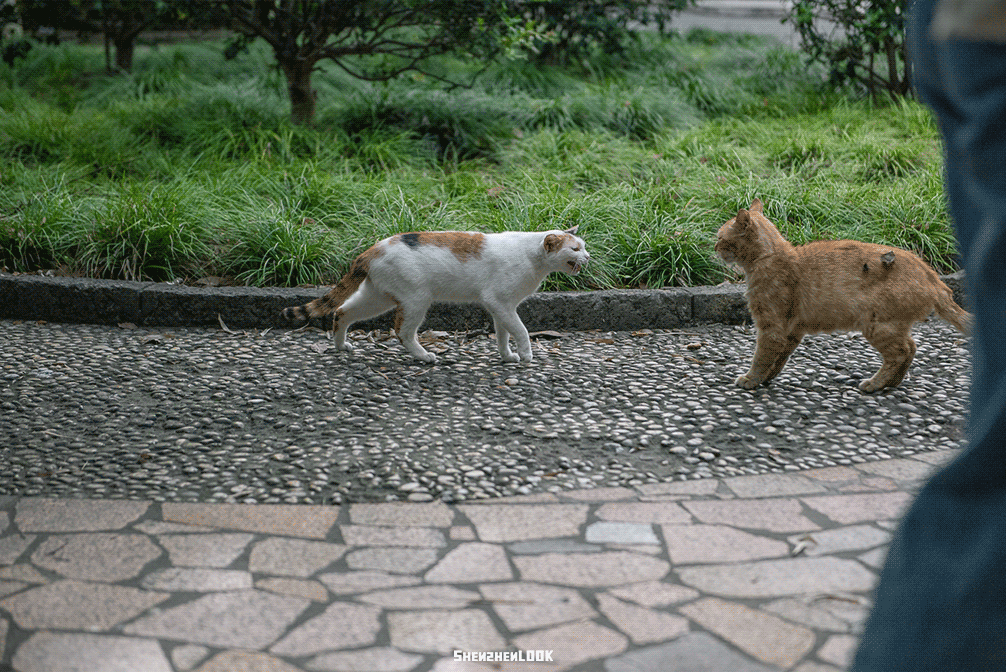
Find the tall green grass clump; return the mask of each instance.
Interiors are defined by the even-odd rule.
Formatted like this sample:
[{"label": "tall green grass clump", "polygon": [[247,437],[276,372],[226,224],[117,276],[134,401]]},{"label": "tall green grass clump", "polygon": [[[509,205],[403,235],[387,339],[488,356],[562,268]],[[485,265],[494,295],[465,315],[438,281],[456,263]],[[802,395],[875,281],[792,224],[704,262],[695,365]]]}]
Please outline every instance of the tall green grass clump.
[{"label": "tall green grass clump", "polygon": [[[449,88],[418,75],[380,83],[360,82],[327,63],[314,76],[319,98],[314,124],[294,127],[282,77],[262,44],[228,62],[218,42],[139,48],[129,75],[106,76],[99,45],[40,47],[12,68],[0,63],[0,266],[19,273],[51,268],[93,277],[192,281],[209,274],[252,285],[298,285],[336,282],[354,257],[380,238],[411,230],[541,230],[579,225],[593,262],[576,278],[554,273],[544,284],[548,290],[712,284],[738,275],[715,260],[712,250],[716,229],[757,196],[765,202],[766,213],[795,244],[821,238],[853,238],[911,248],[942,270],[954,269],[954,242],[942,190],[939,136],[928,110],[915,102],[885,104],[859,99],[854,91],[828,87],[821,69],[807,66],[800,54],[764,38],[693,31],[684,36],[643,35],[620,55],[597,53],[562,68],[518,60],[494,64],[468,87]],[[445,57],[435,65],[444,77],[462,81],[480,66]]]}]

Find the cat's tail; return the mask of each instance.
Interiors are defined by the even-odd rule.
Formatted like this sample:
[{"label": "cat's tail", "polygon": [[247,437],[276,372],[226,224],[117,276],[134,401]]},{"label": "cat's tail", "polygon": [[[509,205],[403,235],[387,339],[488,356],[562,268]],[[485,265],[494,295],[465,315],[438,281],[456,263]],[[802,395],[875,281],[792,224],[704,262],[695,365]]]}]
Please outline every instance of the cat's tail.
[{"label": "cat's tail", "polygon": [[353,294],[368,275],[370,255],[362,254],[354,260],[348,273],[331,290],[321,297],[303,305],[284,308],[281,315],[289,322],[298,323],[314,318],[321,318],[332,314]]},{"label": "cat's tail", "polygon": [[936,312],[940,317],[948,322],[964,335],[970,335],[973,322],[973,315],[965,310],[954,301],[952,291],[944,285],[940,294],[940,299],[935,307]]}]

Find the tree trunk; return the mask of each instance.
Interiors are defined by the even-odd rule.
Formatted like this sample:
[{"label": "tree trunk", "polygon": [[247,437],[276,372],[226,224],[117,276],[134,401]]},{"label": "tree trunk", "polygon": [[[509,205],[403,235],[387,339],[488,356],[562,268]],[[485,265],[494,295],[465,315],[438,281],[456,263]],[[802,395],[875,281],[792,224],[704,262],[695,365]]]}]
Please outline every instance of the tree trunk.
[{"label": "tree trunk", "polygon": [[295,56],[281,59],[277,53],[277,57],[287,79],[289,96],[291,104],[291,122],[296,125],[303,125],[311,122],[315,113],[316,99],[316,93],[311,87],[311,78],[313,70],[314,61],[302,59]]},{"label": "tree trunk", "polygon": [[120,71],[127,72],[131,71],[134,49],[134,36],[124,35],[114,36],[116,68]]}]

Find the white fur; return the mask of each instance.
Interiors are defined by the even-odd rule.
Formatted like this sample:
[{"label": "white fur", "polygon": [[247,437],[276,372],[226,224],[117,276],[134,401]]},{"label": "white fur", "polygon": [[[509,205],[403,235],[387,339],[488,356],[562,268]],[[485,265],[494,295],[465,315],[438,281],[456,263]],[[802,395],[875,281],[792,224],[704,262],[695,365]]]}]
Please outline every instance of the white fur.
[{"label": "white fur", "polygon": [[[400,305],[403,310],[403,318],[398,335],[405,348],[417,359],[431,363],[436,361],[436,355],[424,349],[417,339],[417,332],[430,305],[435,302],[464,303],[479,303],[492,315],[500,354],[505,362],[531,361],[533,357],[528,333],[516,311],[517,305],[538,288],[549,273],[557,270],[575,275],[589,259],[583,240],[573,235],[577,227],[568,231],[484,233],[484,244],[479,256],[462,261],[448,248],[430,244],[410,247],[395,237],[384,239],[374,246],[382,252],[371,260],[367,277],[340,307],[342,314],[335,335],[336,347],[349,350],[345,337],[349,324],[376,316]],[[546,252],[545,239],[550,233],[564,238],[562,247],[551,253]],[[509,343],[510,334],[515,338],[517,353],[512,352]]]}]

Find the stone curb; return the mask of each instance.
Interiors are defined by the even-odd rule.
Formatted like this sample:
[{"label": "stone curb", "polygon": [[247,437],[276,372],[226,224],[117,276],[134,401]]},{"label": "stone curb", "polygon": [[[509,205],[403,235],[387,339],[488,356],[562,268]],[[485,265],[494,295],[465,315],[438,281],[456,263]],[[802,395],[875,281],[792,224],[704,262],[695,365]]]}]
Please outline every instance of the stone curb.
[{"label": "stone curb", "polygon": [[[97,280],[92,279],[0,274],[0,319],[44,320],[54,322],[109,324],[129,323],[149,327],[219,326],[221,320],[232,328],[288,327],[280,314],[283,307],[305,303],[323,294],[327,289],[238,287],[200,288],[162,283]],[[742,283],[725,285],[645,290],[604,290],[584,292],[540,292],[529,296],[517,310],[529,331],[545,330],[578,331],[592,330],[621,331],[648,328],[678,328],[713,323],[738,324],[750,321]],[[433,304],[423,325],[427,329],[458,331],[492,328],[492,318],[478,305]],[[954,292],[955,300],[965,305],[963,271],[942,278]],[[392,313],[356,325],[355,329],[390,329]]]}]

